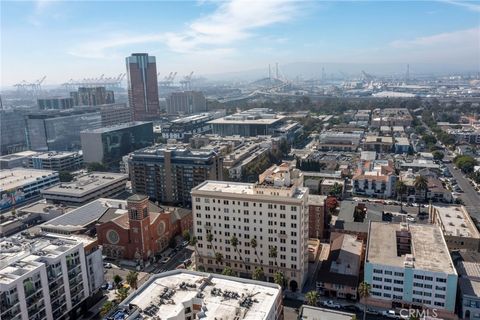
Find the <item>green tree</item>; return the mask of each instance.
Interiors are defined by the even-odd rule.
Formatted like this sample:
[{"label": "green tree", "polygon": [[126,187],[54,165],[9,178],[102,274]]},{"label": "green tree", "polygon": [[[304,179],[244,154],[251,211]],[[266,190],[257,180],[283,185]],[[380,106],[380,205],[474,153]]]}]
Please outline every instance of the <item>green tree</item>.
[{"label": "green tree", "polygon": [[92,163],[87,164],[87,169],[89,172],[98,171],[102,172],[107,171],[107,168],[101,163],[96,162],[92,162]]},{"label": "green tree", "polygon": [[399,180],[396,182],[396,186],[395,186],[397,194],[400,198],[400,204],[401,208],[400,212],[403,212],[403,198],[407,191],[407,187],[405,183],[403,181]]},{"label": "green tree", "polygon": [[223,255],[219,252],[216,252],[215,255],[215,260],[217,264],[217,265],[222,263],[223,259]]},{"label": "green tree", "polygon": [[275,264],[275,266],[279,265],[277,263],[278,250],[276,246],[270,246],[269,249],[269,256],[270,258],[274,258]]},{"label": "green tree", "polygon": [[222,272],[222,275],[229,276],[235,276],[235,272],[229,267],[225,267]]},{"label": "green tree", "polygon": [[434,160],[442,160],[444,157],[444,153],[440,151],[436,150],[437,151],[433,151],[432,153]]},{"label": "green tree", "polygon": [[305,294],[305,297],[307,305],[314,306],[316,307],[319,296],[318,292],[314,290],[310,291]]},{"label": "green tree", "polygon": [[342,195],[343,191],[343,186],[340,184],[336,182],[335,182],[332,187],[330,191],[330,195],[331,195],[337,198]]},{"label": "green tree", "polygon": [[259,267],[256,267],[253,272],[252,276],[253,280],[265,281],[264,280],[265,277],[263,269]]},{"label": "green tree", "polygon": [[115,287],[118,287],[121,282],[123,281],[123,279],[120,275],[116,274],[115,276],[114,274],[113,281],[115,285]]},{"label": "green tree", "polygon": [[60,171],[59,174],[59,178],[60,182],[69,182],[73,180],[73,176],[70,172],[66,171]]},{"label": "green tree", "polygon": [[120,303],[128,297],[129,289],[125,287],[122,287],[118,289],[115,295],[116,300]]},{"label": "green tree", "polygon": [[282,289],[285,285],[286,280],[284,274],[280,271],[276,271],[274,274],[274,283],[282,287]]},{"label": "green tree", "polygon": [[115,308],[116,304],[112,301],[106,301],[102,306],[100,312],[101,317],[105,317],[111,310]]},{"label": "green tree", "polygon": [[232,236],[230,239],[230,245],[234,248],[234,252],[237,254],[238,254],[240,260],[241,260],[245,267],[246,269],[246,265],[244,261],[243,262],[243,258],[238,250],[238,248],[239,242],[237,237],[236,236]]},{"label": "green tree", "polygon": [[259,264],[260,262],[260,258],[259,258],[257,250],[256,250],[258,245],[257,240],[254,238],[253,237],[250,241],[250,245],[253,249],[258,261]]},{"label": "green tree", "polygon": [[[426,177],[421,175],[418,176],[417,175],[414,182],[414,186],[416,190],[420,195],[422,193],[420,192],[425,192],[425,199],[424,199],[426,202],[428,190],[428,181]],[[420,201],[418,201],[418,213],[420,213],[420,209],[421,207],[420,205]]]},{"label": "green tree", "polygon": [[362,282],[361,282],[358,288],[358,293],[361,301],[362,299],[363,301],[363,308],[364,306],[363,313],[363,320],[367,319],[366,318],[366,313],[367,299],[370,297],[371,285],[364,281]]},{"label": "green tree", "polygon": [[134,271],[130,271],[127,275],[126,277],[126,281],[130,286],[131,287],[136,290],[138,285],[138,272]]},{"label": "green tree", "polygon": [[184,241],[190,242],[191,238],[191,234],[190,234],[189,230],[184,230],[182,234]]},{"label": "green tree", "polygon": [[473,157],[464,155],[465,156],[459,156],[455,157],[454,161],[455,165],[465,173],[469,173],[473,172],[474,168],[478,163],[477,162]]}]

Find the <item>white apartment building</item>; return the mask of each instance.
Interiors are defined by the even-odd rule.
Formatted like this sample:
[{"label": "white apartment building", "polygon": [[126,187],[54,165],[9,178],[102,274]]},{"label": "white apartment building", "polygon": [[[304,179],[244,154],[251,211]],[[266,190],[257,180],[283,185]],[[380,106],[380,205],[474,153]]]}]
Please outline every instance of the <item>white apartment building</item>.
[{"label": "white apartment building", "polygon": [[368,303],[386,308],[412,308],[425,310],[429,316],[448,319],[454,319],[458,275],[454,267],[448,248],[441,230],[435,225],[406,224],[371,222],[369,232],[365,258],[364,281],[371,285],[371,296]]},{"label": "white apartment building", "polygon": [[361,164],[360,164],[352,178],[352,194],[359,195],[374,196],[380,198],[388,198],[393,196],[395,191],[396,176],[393,162],[389,160],[374,160],[372,161],[365,161]]},{"label": "white apartment building", "polygon": [[[279,166],[273,166],[260,176],[258,183],[236,183],[221,181],[207,181],[192,189],[192,205],[194,225],[194,233],[198,240],[196,259],[196,266],[202,266],[208,271],[219,271],[228,266],[241,276],[250,277],[257,266],[262,268],[267,280],[272,282],[276,271],[281,271],[288,281],[287,286],[292,290],[300,289],[304,284],[308,267],[308,188],[301,187],[303,180],[301,172],[286,163]],[[277,249],[277,258],[269,255],[271,246]],[[230,242],[232,237],[238,238],[238,245],[235,249]],[[219,263],[215,258],[215,253],[221,253],[224,258]],[[207,241],[207,233],[214,235],[211,243]],[[252,238],[256,240],[257,245],[255,249],[251,247]]]},{"label": "white apartment building", "polygon": [[283,319],[282,291],[280,286],[263,282],[200,272],[181,270],[174,270],[153,275],[137,290],[133,293],[108,315],[106,319],[122,319],[126,320],[141,319],[181,320],[192,319],[212,320],[216,319],[275,320]]},{"label": "white apartment building", "polygon": [[52,320],[69,318],[78,315],[83,302],[92,294],[96,292],[104,281],[102,253],[96,245],[96,241],[88,238],[74,237],[64,237],[48,234],[42,234],[37,236],[26,238],[20,235],[16,235],[10,238],[3,238],[0,243],[0,320]]}]

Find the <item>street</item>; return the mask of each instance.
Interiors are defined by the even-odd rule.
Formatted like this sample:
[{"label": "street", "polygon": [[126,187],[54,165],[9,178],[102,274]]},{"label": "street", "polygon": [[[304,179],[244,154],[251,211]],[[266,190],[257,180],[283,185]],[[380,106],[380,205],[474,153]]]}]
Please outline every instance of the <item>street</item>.
[{"label": "street", "polygon": [[455,169],[452,163],[445,164],[463,191],[459,196],[463,201],[465,206],[471,217],[476,219],[477,222],[480,221],[480,197],[478,193],[470,183],[470,182],[465,176],[459,169]]}]

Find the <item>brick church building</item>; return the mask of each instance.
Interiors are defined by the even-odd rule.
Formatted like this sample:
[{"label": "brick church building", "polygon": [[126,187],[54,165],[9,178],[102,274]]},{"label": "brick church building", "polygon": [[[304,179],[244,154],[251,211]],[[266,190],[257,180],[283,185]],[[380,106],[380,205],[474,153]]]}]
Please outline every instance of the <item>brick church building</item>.
[{"label": "brick church building", "polygon": [[191,230],[193,222],[191,210],[180,208],[164,208],[156,205],[148,200],[148,197],[143,195],[133,195],[127,199],[127,203],[126,208],[112,208],[106,211],[99,220],[96,227],[97,231],[97,236],[99,244],[103,246],[103,254],[110,258],[119,259],[137,260],[137,261],[150,259],[167,248],[172,238],[183,233],[184,230]]}]

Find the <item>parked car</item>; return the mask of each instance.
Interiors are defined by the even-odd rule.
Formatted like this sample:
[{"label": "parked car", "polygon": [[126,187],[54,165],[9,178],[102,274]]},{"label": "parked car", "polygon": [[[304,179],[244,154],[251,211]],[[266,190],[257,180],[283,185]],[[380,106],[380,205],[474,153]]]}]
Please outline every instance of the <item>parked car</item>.
[{"label": "parked car", "polygon": [[355,313],[360,312],[363,310],[361,308],[355,305],[347,305],[342,308],[344,309]]},{"label": "parked car", "polygon": [[378,311],[370,308],[367,308],[366,313],[372,315],[378,315],[379,313]]},{"label": "parked car", "polygon": [[113,268],[112,267],[112,264],[110,263],[104,263],[104,268],[109,269]]},{"label": "parked car", "polygon": [[103,283],[105,284],[101,285],[101,289],[103,290],[107,290],[109,287],[109,283]]},{"label": "parked car", "polygon": [[329,301],[325,301],[321,304],[323,304],[323,306],[336,309],[340,309],[341,307],[341,305],[331,300],[327,300]]},{"label": "parked car", "polygon": [[381,315],[384,317],[388,318],[397,319],[398,317],[394,310],[389,310],[387,311],[383,311],[382,310]]},{"label": "parked car", "polygon": [[166,257],[161,260],[160,261],[161,264],[164,264],[170,261],[171,258],[170,257]]},{"label": "parked car", "polygon": [[189,242],[187,241],[183,241],[182,244],[183,247],[185,247],[189,245]]},{"label": "parked car", "polygon": [[109,284],[108,282],[108,287],[106,288],[110,291],[114,289],[114,284],[110,282]]}]

